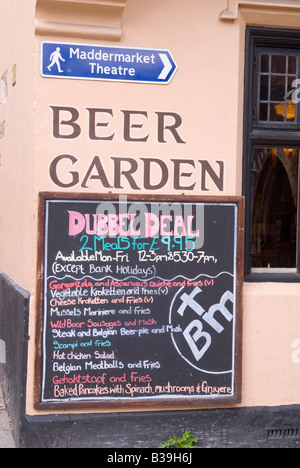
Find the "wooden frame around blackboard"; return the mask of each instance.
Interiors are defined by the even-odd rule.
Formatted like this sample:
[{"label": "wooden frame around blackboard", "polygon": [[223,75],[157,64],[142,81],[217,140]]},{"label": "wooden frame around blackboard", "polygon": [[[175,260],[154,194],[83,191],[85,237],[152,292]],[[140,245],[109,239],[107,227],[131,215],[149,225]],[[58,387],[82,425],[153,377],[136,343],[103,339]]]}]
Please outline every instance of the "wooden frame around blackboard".
[{"label": "wooden frame around blackboard", "polygon": [[[34,405],[37,410],[61,411],[72,410],[83,410],[99,412],[122,411],[152,411],[178,409],[192,409],[210,407],[229,407],[241,402],[242,376],[242,317],[243,301],[242,297],[244,264],[244,198],[236,196],[219,197],[215,196],[183,196],[170,195],[154,196],[144,195],[102,194],[66,193],[52,192],[44,192],[39,194],[38,223],[36,307],[36,346],[35,369]],[[130,400],[121,397],[117,399],[85,401],[41,402],[42,387],[43,345],[43,323],[44,283],[45,231],[45,209],[47,200],[82,201],[116,202],[126,196],[129,202],[201,203],[234,204],[237,208],[237,226],[236,237],[237,241],[236,256],[236,320],[235,324],[234,395],[206,399],[195,397],[182,396],[160,399],[141,397]]]}]

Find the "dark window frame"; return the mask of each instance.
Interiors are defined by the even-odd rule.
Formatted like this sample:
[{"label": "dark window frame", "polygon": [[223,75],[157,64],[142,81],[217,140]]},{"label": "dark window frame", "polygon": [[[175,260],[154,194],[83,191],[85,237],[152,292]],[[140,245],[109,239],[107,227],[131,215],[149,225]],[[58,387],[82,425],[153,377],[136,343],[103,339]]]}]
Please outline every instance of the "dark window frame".
[{"label": "dark window frame", "polygon": [[[252,156],[254,147],[263,146],[272,148],[276,147],[300,149],[300,105],[297,112],[298,118],[295,123],[276,123],[272,125],[259,122],[257,113],[258,69],[259,64],[257,60],[258,51],[269,50],[280,53],[284,50],[288,53],[295,51],[300,56],[300,30],[291,30],[255,27],[247,27],[246,32],[245,58],[244,125],[243,139],[244,143],[243,158],[243,193],[245,200],[245,281],[250,282],[300,282],[300,220],[299,199],[298,197],[297,250],[296,258],[297,272],[291,272],[283,271],[278,273],[252,272],[252,262],[251,257],[252,243]],[[300,173],[297,178],[300,182]]]}]

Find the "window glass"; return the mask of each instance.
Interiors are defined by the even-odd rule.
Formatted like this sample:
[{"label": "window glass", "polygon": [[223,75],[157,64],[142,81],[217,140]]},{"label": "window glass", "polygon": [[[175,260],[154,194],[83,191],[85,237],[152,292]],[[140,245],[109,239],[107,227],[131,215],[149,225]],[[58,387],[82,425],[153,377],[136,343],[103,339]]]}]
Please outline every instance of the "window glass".
[{"label": "window glass", "polygon": [[269,55],[263,54],[261,56],[261,70],[259,71],[269,73]]},{"label": "window glass", "polygon": [[287,57],[284,55],[272,55],[271,60],[271,72],[274,73],[278,73],[285,74],[286,72],[286,67]]},{"label": "window glass", "polygon": [[289,56],[288,59],[288,73],[291,74],[296,74],[296,63],[297,65],[296,57],[294,56]]},{"label": "window glass", "polygon": [[299,165],[300,147],[300,30],[287,30],[247,27],[246,44],[245,107],[243,187],[245,198],[245,278],[248,281],[269,281],[300,282],[300,169]]},{"label": "window glass", "polygon": [[255,147],[253,155],[253,184],[252,229],[252,268],[296,268],[297,242],[298,169],[299,149]]},{"label": "window glass", "polygon": [[258,118],[260,122],[273,123],[273,122],[292,123],[296,122],[296,107],[291,98],[291,93],[293,89],[293,83],[296,78],[297,62],[297,57],[294,55],[283,55],[271,53],[269,54],[261,53],[259,63],[259,75],[258,112]]}]

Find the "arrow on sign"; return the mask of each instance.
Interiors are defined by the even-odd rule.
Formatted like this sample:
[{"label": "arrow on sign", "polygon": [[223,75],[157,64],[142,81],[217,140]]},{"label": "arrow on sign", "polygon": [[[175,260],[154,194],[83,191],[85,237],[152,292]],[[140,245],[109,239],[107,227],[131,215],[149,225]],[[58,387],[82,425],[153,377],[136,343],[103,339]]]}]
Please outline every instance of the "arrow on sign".
[{"label": "arrow on sign", "polygon": [[166,54],[162,54],[160,53],[159,55],[164,65],[164,68],[158,77],[159,80],[165,80],[172,69],[172,64]]},{"label": "arrow on sign", "polygon": [[96,80],[133,82],[140,83],[149,83],[166,84],[170,82],[175,73],[177,66],[170,52],[164,49],[153,49],[109,46],[105,46],[89,44],[67,43],[59,43],[46,41],[41,44],[41,75],[45,77],[66,78]]}]

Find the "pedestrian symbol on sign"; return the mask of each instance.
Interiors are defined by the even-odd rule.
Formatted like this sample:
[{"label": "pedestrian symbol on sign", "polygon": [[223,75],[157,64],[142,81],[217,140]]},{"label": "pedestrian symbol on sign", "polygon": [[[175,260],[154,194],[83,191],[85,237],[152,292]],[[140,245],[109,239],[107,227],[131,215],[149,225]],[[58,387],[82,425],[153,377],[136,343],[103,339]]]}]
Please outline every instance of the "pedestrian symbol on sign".
[{"label": "pedestrian symbol on sign", "polygon": [[59,73],[62,73],[63,71],[61,68],[60,63],[60,61],[61,59],[64,63],[65,61],[61,55],[60,53],[60,49],[58,46],[55,51],[50,55],[50,60],[51,62],[47,67],[50,72],[52,67],[56,63]]}]

